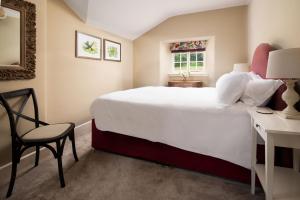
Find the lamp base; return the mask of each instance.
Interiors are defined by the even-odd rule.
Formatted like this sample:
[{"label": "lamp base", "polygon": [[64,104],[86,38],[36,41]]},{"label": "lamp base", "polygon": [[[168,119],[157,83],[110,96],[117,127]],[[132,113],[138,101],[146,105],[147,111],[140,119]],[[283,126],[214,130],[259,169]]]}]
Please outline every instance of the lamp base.
[{"label": "lamp base", "polygon": [[280,116],[279,117],[283,118],[284,119],[295,119],[300,120],[300,114],[296,115],[289,115],[281,111],[277,111],[276,114]]},{"label": "lamp base", "polygon": [[300,119],[300,112],[297,111],[294,106],[299,100],[299,95],[294,89],[295,83],[298,81],[296,80],[286,80],[285,82],[287,86],[287,90],[282,94],[282,100],[286,102],[287,106],[283,111],[278,112],[279,116],[280,116],[287,119]]},{"label": "lamp base", "polygon": [[[1,7],[1,3],[0,3],[0,19],[5,19],[7,17],[7,15],[4,9],[3,9],[3,7]],[[1,1],[0,1],[1,2]]]}]

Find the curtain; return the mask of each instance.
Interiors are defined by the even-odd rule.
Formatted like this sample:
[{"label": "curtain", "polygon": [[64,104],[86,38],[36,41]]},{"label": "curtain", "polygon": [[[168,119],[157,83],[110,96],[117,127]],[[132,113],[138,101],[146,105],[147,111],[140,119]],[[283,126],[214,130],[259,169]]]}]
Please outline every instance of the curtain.
[{"label": "curtain", "polygon": [[201,40],[199,41],[193,41],[179,42],[171,43],[170,46],[170,50],[172,53],[181,52],[201,51],[205,51],[206,49],[207,44],[207,40]]}]

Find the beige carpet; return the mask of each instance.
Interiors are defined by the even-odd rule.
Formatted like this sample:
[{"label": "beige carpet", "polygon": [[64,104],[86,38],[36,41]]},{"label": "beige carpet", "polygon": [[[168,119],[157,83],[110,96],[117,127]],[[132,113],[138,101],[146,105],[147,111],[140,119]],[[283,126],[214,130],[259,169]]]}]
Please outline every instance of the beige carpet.
[{"label": "beige carpet", "polygon": [[[245,200],[264,199],[264,194],[260,191],[258,195],[254,196],[250,195],[250,186],[226,180],[216,177],[175,168],[163,166],[158,164],[99,151],[92,150],[90,146],[90,134],[80,136],[76,135],[77,143],[77,148],[80,161],[75,163],[72,156],[69,143],[65,148],[65,152],[63,161],[65,175],[66,187],[62,189],[59,186],[56,160],[49,156],[41,160],[40,165],[37,167],[18,174],[13,194],[9,199],[16,200],[34,200],[36,199],[43,200],[144,200]],[[7,188],[7,184],[0,188],[0,198],[4,199]]]}]

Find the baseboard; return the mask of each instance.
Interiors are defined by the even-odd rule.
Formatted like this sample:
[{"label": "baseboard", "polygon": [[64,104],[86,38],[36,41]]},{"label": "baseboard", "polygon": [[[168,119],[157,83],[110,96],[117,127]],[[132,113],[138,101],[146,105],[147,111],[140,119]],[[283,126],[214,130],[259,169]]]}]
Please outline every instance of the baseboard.
[{"label": "baseboard", "polygon": [[[31,152],[21,157],[21,161],[19,165],[18,164],[18,169],[27,169],[31,168],[34,164],[35,156],[35,152]],[[1,186],[8,183],[10,176],[11,171],[11,167],[12,163],[11,162],[0,166],[0,186]],[[91,132],[91,120],[87,122],[82,124],[75,127],[75,135],[80,134]],[[41,160],[42,158],[47,156],[49,152],[47,151],[42,151],[46,148],[41,148],[40,157]]]},{"label": "baseboard", "polygon": [[82,124],[75,127],[75,134],[81,134],[91,132],[91,125],[92,121],[91,120],[87,122]]}]

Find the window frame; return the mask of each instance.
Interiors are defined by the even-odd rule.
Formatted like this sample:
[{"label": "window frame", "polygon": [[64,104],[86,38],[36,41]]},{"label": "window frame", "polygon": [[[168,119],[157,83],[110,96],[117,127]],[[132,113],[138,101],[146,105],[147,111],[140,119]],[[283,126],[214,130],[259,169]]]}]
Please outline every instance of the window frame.
[{"label": "window frame", "polygon": [[[187,72],[191,74],[204,73],[206,73],[206,51],[189,51],[185,52],[176,52],[172,53],[172,73],[175,74],[179,74],[183,72]],[[191,54],[192,54],[195,53],[196,55],[196,60],[191,62],[202,62],[203,64],[203,66],[198,68],[201,68],[198,70],[191,70],[190,62],[191,64],[190,58]],[[182,54],[187,54],[187,61],[181,62]],[[203,54],[203,61],[198,61],[198,57],[197,54],[199,53]],[[182,70],[181,63],[187,63],[186,70]],[[178,54],[180,54],[180,61],[178,62],[175,61],[175,56]],[[180,63],[179,69],[178,71],[175,67],[175,63]]]}]

